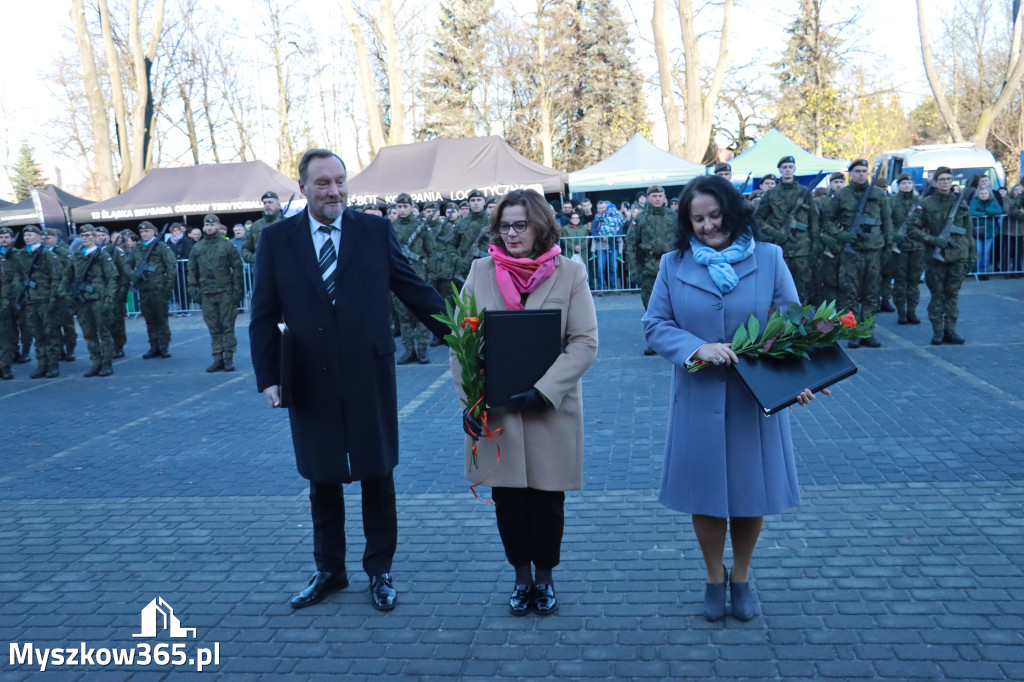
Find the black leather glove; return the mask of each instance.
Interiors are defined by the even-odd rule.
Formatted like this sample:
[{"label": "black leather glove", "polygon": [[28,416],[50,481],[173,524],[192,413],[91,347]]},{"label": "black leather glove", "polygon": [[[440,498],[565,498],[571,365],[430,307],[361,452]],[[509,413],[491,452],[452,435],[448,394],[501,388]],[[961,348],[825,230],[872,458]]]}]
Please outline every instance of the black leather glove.
[{"label": "black leather glove", "polygon": [[482,422],[474,416],[472,414],[469,408],[463,411],[463,426],[464,432],[474,440],[478,440],[484,433],[484,426]]},{"label": "black leather glove", "polygon": [[526,391],[510,396],[510,402],[509,407],[526,412],[540,413],[550,408],[551,404],[547,400],[537,389],[532,387]]}]

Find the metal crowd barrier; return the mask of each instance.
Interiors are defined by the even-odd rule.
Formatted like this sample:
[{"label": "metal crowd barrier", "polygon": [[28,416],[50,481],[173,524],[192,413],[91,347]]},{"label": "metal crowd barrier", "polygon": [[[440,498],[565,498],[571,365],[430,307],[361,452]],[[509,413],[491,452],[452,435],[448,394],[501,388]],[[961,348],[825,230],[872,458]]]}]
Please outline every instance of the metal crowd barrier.
[{"label": "metal crowd barrier", "polygon": [[587,268],[591,292],[600,293],[639,291],[639,283],[634,283],[630,273],[625,252],[625,237],[609,238],[593,236],[563,237],[559,243],[564,257],[583,262]]},{"label": "metal crowd barrier", "polygon": [[1024,221],[1011,219],[1007,216],[973,218],[976,245],[978,257],[969,274],[977,278],[990,275],[1024,275]]},{"label": "metal crowd barrier", "polygon": [[[172,294],[170,309],[172,314],[200,312],[200,306],[192,300],[187,288],[187,277],[188,259],[178,259],[177,264],[177,279]],[[248,263],[243,263],[244,299],[239,311],[248,311],[252,293],[252,277],[251,268]]]}]

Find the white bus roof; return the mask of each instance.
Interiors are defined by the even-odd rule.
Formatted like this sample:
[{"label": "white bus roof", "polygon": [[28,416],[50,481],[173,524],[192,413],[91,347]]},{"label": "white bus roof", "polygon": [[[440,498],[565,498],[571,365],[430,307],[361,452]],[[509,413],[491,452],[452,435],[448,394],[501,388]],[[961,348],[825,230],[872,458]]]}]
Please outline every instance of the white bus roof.
[{"label": "white bus roof", "polygon": [[963,143],[922,145],[917,145],[902,149],[883,152],[879,156],[883,158],[888,157],[899,157],[903,159],[905,167],[921,167],[926,170],[933,170],[940,166],[948,166],[952,168],[987,168],[996,166],[996,160],[989,150],[977,147],[975,143]]}]

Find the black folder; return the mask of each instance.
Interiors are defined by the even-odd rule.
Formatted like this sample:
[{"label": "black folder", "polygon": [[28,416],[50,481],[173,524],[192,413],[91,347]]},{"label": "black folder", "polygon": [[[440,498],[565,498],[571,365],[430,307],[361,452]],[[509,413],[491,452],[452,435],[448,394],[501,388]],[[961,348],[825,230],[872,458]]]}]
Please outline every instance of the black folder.
[{"label": "black folder", "polygon": [[814,393],[856,373],[858,368],[837,342],[827,347],[806,349],[810,359],[795,357],[780,359],[768,357],[753,358],[739,355],[739,363],[732,366],[767,416],[771,415],[795,403],[799,394],[808,387]]},{"label": "black folder", "polygon": [[561,354],[561,310],[517,310],[513,311],[484,311],[485,401],[490,408],[510,405],[510,396],[530,389],[539,380]]},{"label": "black folder", "polygon": [[285,408],[290,407],[292,403],[294,382],[293,377],[293,361],[294,351],[292,334],[285,323],[281,322],[277,325],[280,333],[280,377],[279,381],[280,401],[280,407]]}]

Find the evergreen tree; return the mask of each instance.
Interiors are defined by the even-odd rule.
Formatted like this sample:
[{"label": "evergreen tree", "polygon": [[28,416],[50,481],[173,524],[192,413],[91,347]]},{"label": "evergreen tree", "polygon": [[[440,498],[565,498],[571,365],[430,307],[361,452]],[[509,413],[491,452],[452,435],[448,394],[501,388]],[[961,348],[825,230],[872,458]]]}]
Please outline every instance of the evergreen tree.
[{"label": "evergreen tree", "polygon": [[574,40],[570,45],[571,79],[567,83],[570,100],[564,110],[566,119],[560,129],[564,132],[556,142],[556,154],[561,166],[571,171],[591,165],[604,158],[622,146],[637,132],[649,136],[651,131],[643,88],[645,80],[634,61],[633,50],[627,23],[612,0],[576,0],[572,30]]},{"label": "evergreen tree", "polygon": [[30,197],[30,188],[43,185],[45,181],[40,168],[34,158],[34,149],[26,141],[22,141],[18,158],[12,169],[10,180],[13,190],[15,202],[20,202]]},{"label": "evergreen tree", "polygon": [[424,123],[415,133],[418,140],[442,137],[470,137],[477,134],[477,123],[479,119],[474,101],[474,90],[482,84],[484,34],[491,19],[493,0],[445,0],[440,6],[441,18],[437,28],[424,79]]},{"label": "evergreen tree", "polygon": [[818,155],[838,156],[840,150],[837,140],[845,119],[840,93],[836,85],[837,76],[840,71],[843,41],[839,38],[837,28],[823,23],[822,10],[825,0],[800,0],[800,12],[788,30],[790,37],[782,61],[772,64],[780,84],[775,124],[778,129],[799,144]]}]

